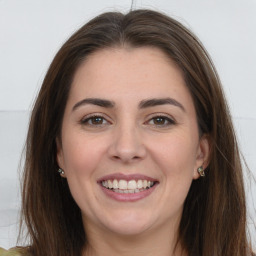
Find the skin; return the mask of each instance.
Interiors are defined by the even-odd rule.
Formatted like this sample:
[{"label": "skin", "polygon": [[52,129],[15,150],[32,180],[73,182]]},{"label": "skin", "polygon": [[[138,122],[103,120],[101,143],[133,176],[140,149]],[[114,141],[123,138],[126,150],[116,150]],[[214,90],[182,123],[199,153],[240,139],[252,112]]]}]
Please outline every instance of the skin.
[{"label": "skin", "polygon": [[[180,71],[167,57],[160,49],[148,47],[140,48],[114,48],[101,50],[89,56],[76,72],[71,88],[64,115],[62,127],[61,142],[57,141],[58,149],[57,158],[59,165],[65,172],[63,176],[67,179],[72,195],[80,208],[82,213],[84,227],[88,238],[88,245],[85,250],[85,255],[186,255],[178,245],[174,251],[183,205],[193,179],[199,179],[197,169],[201,166],[206,167],[209,151],[209,143],[205,136],[199,138],[198,128],[194,104]],[[158,183],[154,190],[149,196],[134,202],[121,202],[108,197],[97,182],[103,176],[116,173],[131,174],[142,174],[156,179]],[[176,104],[165,104],[142,108],[139,107],[141,102],[150,99],[166,99],[167,97],[175,100]],[[91,104],[82,104],[81,101],[89,98],[99,98],[113,102],[114,107],[104,107]],[[91,115],[96,115],[100,117],[90,119]]]}]

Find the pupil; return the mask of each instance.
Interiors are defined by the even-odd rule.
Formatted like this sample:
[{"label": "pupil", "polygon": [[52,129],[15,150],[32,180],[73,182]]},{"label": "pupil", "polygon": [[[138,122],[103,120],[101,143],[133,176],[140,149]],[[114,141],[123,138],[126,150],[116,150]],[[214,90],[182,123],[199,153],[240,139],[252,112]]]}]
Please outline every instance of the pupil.
[{"label": "pupil", "polygon": [[155,119],[155,124],[159,124],[157,125],[161,124],[164,124],[165,123],[165,119],[160,117],[156,118]]},{"label": "pupil", "polygon": [[92,123],[95,124],[102,124],[102,118],[100,117],[95,117],[92,119]]}]

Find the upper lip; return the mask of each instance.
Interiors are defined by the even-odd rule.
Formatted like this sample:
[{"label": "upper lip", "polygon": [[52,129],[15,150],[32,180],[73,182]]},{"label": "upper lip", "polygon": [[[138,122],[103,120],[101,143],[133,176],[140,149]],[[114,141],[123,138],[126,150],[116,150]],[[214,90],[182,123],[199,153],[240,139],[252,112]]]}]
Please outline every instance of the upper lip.
[{"label": "upper lip", "polygon": [[113,179],[120,180],[127,180],[125,181],[134,180],[140,180],[155,181],[153,182],[157,181],[157,179],[150,177],[146,175],[140,174],[128,174],[118,173],[115,173],[111,174],[104,176],[99,179],[98,178],[98,182],[101,182],[105,180],[115,180]]}]

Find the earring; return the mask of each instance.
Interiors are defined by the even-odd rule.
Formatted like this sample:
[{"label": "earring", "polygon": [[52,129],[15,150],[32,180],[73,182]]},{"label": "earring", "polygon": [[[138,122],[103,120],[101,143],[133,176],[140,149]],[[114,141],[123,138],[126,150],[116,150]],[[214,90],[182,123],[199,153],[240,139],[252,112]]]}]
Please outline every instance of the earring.
[{"label": "earring", "polygon": [[205,173],[202,166],[198,168],[197,171],[201,177],[204,177],[205,175]]},{"label": "earring", "polygon": [[58,171],[58,172],[60,175],[64,175],[65,174],[64,169],[63,171],[60,167]]}]

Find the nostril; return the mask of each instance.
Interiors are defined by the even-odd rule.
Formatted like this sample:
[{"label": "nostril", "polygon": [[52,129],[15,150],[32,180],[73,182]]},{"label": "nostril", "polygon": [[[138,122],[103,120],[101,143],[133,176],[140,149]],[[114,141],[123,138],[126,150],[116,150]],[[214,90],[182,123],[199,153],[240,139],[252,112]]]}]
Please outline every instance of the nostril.
[{"label": "nostril", "polygon": [[124,137],[120,135],[116,138],[112,142],[109,147],[108,152],[109,157],[113,160],[127,162],[133,161],[137,161],[144,158],[146,154],[146,150],[140,139],[135,136],[127,135],[127,132]]},{"label": "nostril", "polygon": [[126,162],[135,161],[141,159],[141,157],[139,156],[131,156],[133,157],[127,156],[122,156],[114,155],[113,154],[112,159],[115,160]]}]

